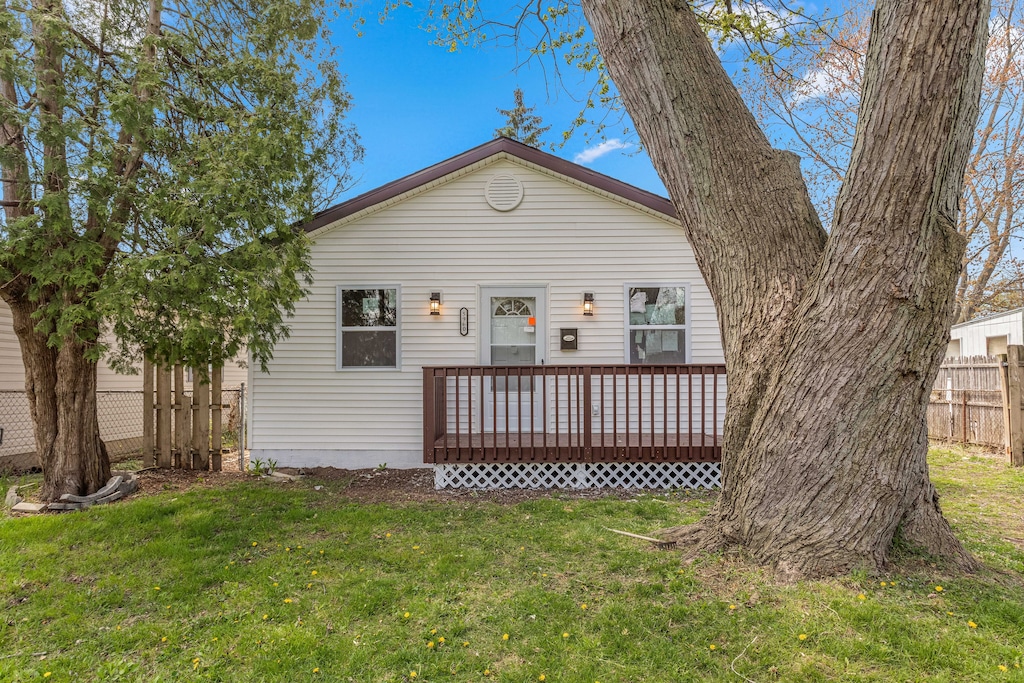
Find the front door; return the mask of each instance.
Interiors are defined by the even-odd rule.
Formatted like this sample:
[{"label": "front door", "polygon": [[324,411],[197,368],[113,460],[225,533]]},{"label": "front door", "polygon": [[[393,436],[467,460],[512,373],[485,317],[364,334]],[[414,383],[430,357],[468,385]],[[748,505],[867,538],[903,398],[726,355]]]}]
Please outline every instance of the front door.
[{"label": "front door", "polygon": [[[481,309],[488,314],[484,322],[481,355],[483,364],[497,366],[541,365],[546,362],[546,340],[545,289],[541,287],[486,287],[481,289],[482,298]],[[496,432],[540,432],[544,430],[542,400],[538,392],[540,381],[528,376],[497,377],[486,383],[484,389],[484,430]]]}]

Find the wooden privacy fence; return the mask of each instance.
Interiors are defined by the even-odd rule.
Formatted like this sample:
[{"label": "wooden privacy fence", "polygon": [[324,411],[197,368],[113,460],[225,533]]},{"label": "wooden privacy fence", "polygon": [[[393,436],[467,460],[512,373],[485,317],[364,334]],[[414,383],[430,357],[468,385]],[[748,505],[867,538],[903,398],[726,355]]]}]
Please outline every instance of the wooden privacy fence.
[{"label": "wooden privacy fence", "polygon": [[996,357],[978,357],[947,359],[941,367],[932,391],[928,408],[928,429],[930,438],[962,443],[1004,448],[1014,466],[1024,466],[1024,431],[1022,427],[1022,414],[1024,410],[1024,397],[1022,393],[1022,361],[1024,357],[1024,346],[1008,346],[1008,355]]},{"label": "wooden privacy fence", "polygon": [[[212,367],[208,381],[203,381],[198,372],[193,372],[193,381],[187,383],[185,368],[179,364],[172,368],[156,368],[147,360],[144,365],[144,402],[143,461],[145,467],[177,468],[221,471],[223,462],[223,414],[225,406],[222,399],[222,367]],[[239,468],[244,469],[243,458],[239,457]]]}]

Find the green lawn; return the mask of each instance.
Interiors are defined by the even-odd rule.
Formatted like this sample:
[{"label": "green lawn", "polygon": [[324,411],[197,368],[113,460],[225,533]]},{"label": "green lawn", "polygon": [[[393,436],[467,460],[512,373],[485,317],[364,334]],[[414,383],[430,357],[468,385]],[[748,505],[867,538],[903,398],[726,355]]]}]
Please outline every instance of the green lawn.
[{"label": "green lawn", "polygon": [[68,515],[0,520],[0,681],[294,681],[631,681],[1024,681],[1024,522],[1021,511],[1024,475],[991,456],[935,450],[932,473],[955,528],[989,569],[975,577],[950,576],[921,557],[902,556],[891,574],[783,585],[737,556],[714,557],[683,567],[679,556],[603,530],[607,526],[641,533],[699,518],[714,497],[688,494],[578,500],[566,495],[508,505],[462,499],[452,503],[369,505],[347,501],[343,483],[306,481],[285,486],[252,479],[223,490],[172,492]]}]

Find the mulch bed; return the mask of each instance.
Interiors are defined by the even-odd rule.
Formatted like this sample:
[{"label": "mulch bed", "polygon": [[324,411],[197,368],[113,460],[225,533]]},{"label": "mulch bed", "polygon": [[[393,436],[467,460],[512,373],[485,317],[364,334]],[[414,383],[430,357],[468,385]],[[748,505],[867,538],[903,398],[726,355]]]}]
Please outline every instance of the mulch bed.
[{"label": "mulch bed", "polygon": [[[599,489],[531,490],[515,489],[479,491],[475,490],[435,490],[432,469],[376,469],[350,470],[324,467],[301,469],[280,468],[280,472],[288,474],[304,474],[303,478],[296,482],[280,481],[272,484],[282,486],[307,486],[322,485],[328,490],[348,500],[366,503],[406,503],[464,501],[486,501],[504,504],[555,497],[562,499],[634,498],[642,492],[634,490]],[[179,491],[223,487],[252,476],[238,472],[203,472],[187,470],[166,470],[152,469],[139,472],[140,495],[172,490]],[[678,494],[687,497],[698,497],[715,495],[709,492],[685,491]]]}]

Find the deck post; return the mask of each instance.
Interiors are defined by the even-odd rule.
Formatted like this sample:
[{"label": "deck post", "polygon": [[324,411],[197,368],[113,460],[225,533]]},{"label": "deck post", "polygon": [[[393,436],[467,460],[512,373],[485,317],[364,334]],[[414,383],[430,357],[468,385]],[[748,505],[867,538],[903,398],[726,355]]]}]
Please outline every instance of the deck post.
[{"label": "deck post", "polygon": [[423,433],[424,463],[436,463],[434,447],[437,437],[435,430],[434,380],[432,368],[423,367]]},{"label": "deck post", "polygon": [[583,451],[584,461],[588,463],[593,461],[592,435],[593,423],[591,366],[583,366],[582,370],[583,378],[583,397],[582,402],[583,406]]}]

